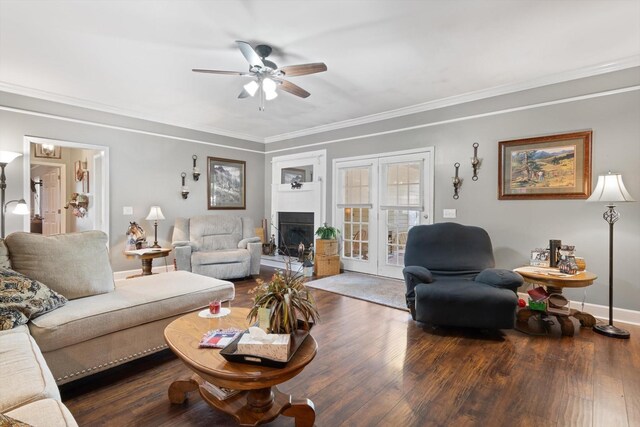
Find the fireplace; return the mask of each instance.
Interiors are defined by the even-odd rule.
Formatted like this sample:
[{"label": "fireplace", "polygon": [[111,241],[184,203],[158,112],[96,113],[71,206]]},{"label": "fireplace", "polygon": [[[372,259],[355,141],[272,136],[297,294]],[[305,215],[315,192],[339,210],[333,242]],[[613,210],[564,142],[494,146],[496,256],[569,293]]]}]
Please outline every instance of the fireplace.
[{"label": "fireplace", "polygon": [[298,257],[298,247],[300,243],[303,243],[306,249],[314,242],[314,212],[278,212],[279,243],[278,247],[281,253],[294,257]]}]

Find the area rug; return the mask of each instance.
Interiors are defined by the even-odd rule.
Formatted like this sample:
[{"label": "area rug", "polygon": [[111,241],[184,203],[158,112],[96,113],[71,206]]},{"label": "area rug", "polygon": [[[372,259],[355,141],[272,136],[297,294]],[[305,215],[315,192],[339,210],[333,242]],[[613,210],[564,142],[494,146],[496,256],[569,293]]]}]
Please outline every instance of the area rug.
[{"label": "area rug", "polygon": [[404,281],[377,276],[351,272],[346,272],[341,274],[327,277],[311,281],[305,284],[309,287],[379,304],[390,307],[407,311],[405,300],[405,286]]}]

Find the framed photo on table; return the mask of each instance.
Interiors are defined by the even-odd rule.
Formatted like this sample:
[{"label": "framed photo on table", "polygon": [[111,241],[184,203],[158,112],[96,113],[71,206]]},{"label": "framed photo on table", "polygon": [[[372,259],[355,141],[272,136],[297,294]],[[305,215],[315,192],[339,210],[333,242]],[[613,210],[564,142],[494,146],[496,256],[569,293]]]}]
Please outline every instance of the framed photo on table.
[{"label": "framed photo on table", "polygon": [[208,185],[207,190],[208,210],[227,209],[246,209],[246,162],[244,161],[212,157],[207,157],[207,167]]},{"label": "framed photo on table", "polygon": [[499,141],[499,152],[498,191],[500,200],[555,199],[587,199],[591,192],[591,153],[592,131],[570,133],[506,141]]}]

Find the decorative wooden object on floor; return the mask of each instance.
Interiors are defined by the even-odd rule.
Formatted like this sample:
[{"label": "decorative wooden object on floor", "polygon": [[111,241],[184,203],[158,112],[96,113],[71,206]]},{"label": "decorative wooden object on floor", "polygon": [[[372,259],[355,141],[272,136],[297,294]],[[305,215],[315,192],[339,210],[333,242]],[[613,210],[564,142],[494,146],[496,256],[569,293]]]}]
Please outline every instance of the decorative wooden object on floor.
[{"label": "decorative wooden object on floor", "polygon": [[318,277],[322,277],[340,274],[340,258],[338,252],[338,241],[335,239],[316,239],[315,259],[314,266],[314,272]]},{"label": "decorative wooden object on floor", "polygon": [[338,255],[338,241],[335,239],[316,239],[315,244],[315,254],[317,257],[328,256],[333,256]]},{"label": "decorative wooden object on floor", "polygon": [[[312,336],[308,336],[285,368],[275,368],[227,362],[216,349],[198,349],[198,343],[205,332],[212,329],[239,328],[243,329],[249,327],[247,317],[249,309],[233,308],[230,315],[221,318],[209,319],[200,318],[196,313],[190,313],[175,320],[167,326],[164,332],[165,340],[171,349],[195,374],[190,378],[173,381],[168,390],[170,403],[181,404],[186,400],[189,393],[197,390],[205,402],[211,406],[233,416],[241,425],[256,425],[272,421],[280,415],[294,417],[296,427],[312,427],[315,420],[315,411],[313,403],[308,399],[293,399],[290,395],[280,392],[276,385],[289,380],[298,375],[317,353],[317,344]],[[204,381],[226,388],[244,391],[239,394],[222,401],[210,394],[203,385]]]},{"label": "decorative wooden object on floor", "polygon": [[[160,248],[158,249],[148,249],[148,252],[141,253],[138,251],[125,251],[125,256],[128,258],[137,258],[141,259],[142,267],[142,276],[152,275],[152,267],[154,258],[167,257],[172,250],[168,248]],[[136,276],[129,276],[132,277],[138,277]]]},{"label": "decorative wooden object on floor", "polygon": [[[598,276],[586,270],[574,275],[569,276],[561,274],[557,268],[525,267],[515,268],[514,271],[522,275],[526,282],[546,287],[549,294],[562,294],[563,288],[568,287],[574,288],[590,286]],[[555,316],[561,327],[562,335],[567,336],[574,336],[574,325],[568,317],[573,317],[580,321],[581,325],[586,327],[590,327],[594,326],[596,322],[594,317],[590,314],[571,309],[569,314],[545,313],[524,308],[520,310],[517,315],[518,322],[526,323],[530,317],[537,315],[544,316]]]}]

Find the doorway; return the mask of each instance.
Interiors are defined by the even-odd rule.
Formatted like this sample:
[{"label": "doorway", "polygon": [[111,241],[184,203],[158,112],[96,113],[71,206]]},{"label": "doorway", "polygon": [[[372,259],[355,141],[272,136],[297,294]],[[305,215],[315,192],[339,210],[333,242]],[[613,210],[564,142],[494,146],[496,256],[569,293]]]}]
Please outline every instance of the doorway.
[{"label": "doorway", "polygon": [[108,147],[36,137],[26,136],[24,140],[25,200],[30,200],[31,214],[25,218],[24,230],[48,235],[89,230],[99,230],[109,233],[109,215],[108,184],[109,178]]},{"label": "doorway", "polygon": [[416,225],[432,223],[433,198],[433,148],[423,150],[380,154],[376,156],[334,160],[334,196],[335,204],[334,215],[336,225],[342,232],[341,260],[345,270],[353,271],[395,278],[402,278],[407,235],[410,228]]}]

